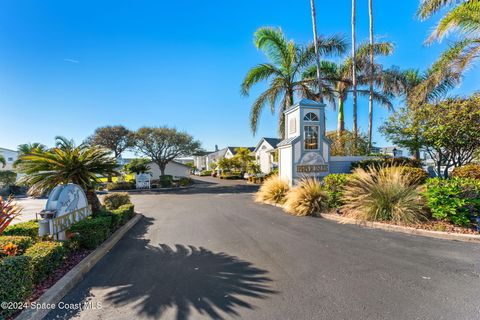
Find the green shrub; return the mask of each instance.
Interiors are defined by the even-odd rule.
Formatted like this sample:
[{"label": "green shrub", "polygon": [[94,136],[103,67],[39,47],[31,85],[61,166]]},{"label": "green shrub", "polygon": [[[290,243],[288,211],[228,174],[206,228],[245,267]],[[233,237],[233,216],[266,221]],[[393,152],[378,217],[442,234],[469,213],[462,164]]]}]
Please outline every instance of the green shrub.
[{"label": "green shrub", "polygon": [[212,170],[204,170],[200,172],[200,176],[211,176],[212,172]]},{"label": "green shrub", "polygon": [[75,233],[74,239],[71,240],[78,242],[81,247],[91,250],[94,249],[104,241],[111,234],[112,218],[110,215],[101,215],[93,217],[89,217],[74,224],[70,229],[71,232]]},{"label": "green shrub", "polygon": [[45,279],[62,264],[67,254],[67,251],[62,242],[54,241],[43,241],[35,244],[29,248],[25,251],[24,256],[29,257],[30,259],[33,270],[34,282],[39,283]]},{"label": "green shrub", "polygon": [[192,179],[187,177],[181,177],[179,181],[180,186],[187,186],[191,184],[192,183]]},{"label": "green shrub", "polygon": [[419,186],[411,183],[411,177],[403,172],[402,167],[394,167],[388,170],[378,170],[371,168],[367,170],[361,169],[356,169],[344,188],[344,190],[341,200],[344,204],[341,208],[348,215],[359,220],[376,221],[389,221],[413,224],[425,219],[424,208],[425,200],[422,194],[423,189]]},{"label": "green shrub", "polygon": [[297,216],[310,216],[320,212],[327,207],[328,198],[326,193],[323,189],[322,185],[319,180],[312,178],[304,178],[293,188],[287,193],[284,209],[287,213]]},{"label": "green shrub", "polygon": [[[13,256],[9,257],[6,257],[0,260],[0,301],[5,302],[23,302],[27,300],[32,293],[33,287],[33,270],[28,257],[22,256]],[[0,319],[6,319],[18,310],[0,308]]]},{"label": "green shrub", "polygon": [[15,172],[7,170],[3,171],[0,171],[0,187],[14,185],[16,181],[17,175]]},{"label": "green shrub", "polygon": [[404,157],[398,157],[394,158],[390,157],[386,157],[384,158],[377,158],[364,160],[356,162],[352,162],[351,167],[352,170],[359,168],[366,170],[369,168],[376,169],[387,167],[395,167],[399,166],[408,167],[414,167],[418,168],[421,167],[421,161],[413,159]]},{"label": "green shrub", "polygon": [[127,204],[120,206],[118,209],[110,211],[109,214],[111,215],[112,219],[111,230],[115,230],[116,229],[120,226],[124,224],[133,217],[134,213],[134,205],[132,204]]},{"label": "green shrub", "polygon": [[323,180],[323,186],[326,192],[328,199],[328,208],[339,208],[343,204],[341,200],[342,192],[343,194],[343,189],[347,182],[350,175],[348,174],[328,174]]},{"label": "green shrub", "polygon": [[455,168],[454,169],[452,173],[452,177],[465,178],[480,179],[480,165],[478,164],[469,164],[467,165]]},{"label": "green shrub", "polygon": [[172,186],[173,178],[171,175],[164,175],[159,177],[159,183],[161,188],[168,188]]},{"label": "green shrub", "polygon": [[33,242],[31,237],[25,236],[2,236],[4,235],[0,236],[0,249],[2,248],[9,243],[12,243],[18,247],[19,253],[20,254],[24,252],[31,246]]},{"label": "green shrub", "polygon": [[243,179],[241,177],[241,176],[234,174],[221,174],[220,177],[220,179],[233,180]]},{"label": "green shrub", "polygon": [[121,206],[126,204],[130,204],[131,202],[129,194],[124,192],[121,193],[117,192],[118,193],[113,193],[105,195],[103,199],[104,207],[105,205],[106,209],[111,210],[117,209]]},{"label": "green shrub", "polygon": [[427,196],[427,204],[432,214],[432,217],[437,219],[451,222],[456,225],[465,226],[469,225],[472,217],[479,214],[480,210],[480,180],[463,178],[444,179],[436,178],[427,180],[426,198]]},{"label": "green shrub", "polygon": [[23,222],[13,225],[8,226],[4,231],[2,235],[21,236],[28,236],[34,239],[38,237],[38,230],[39,226],[38,221],[32,220],[31,221]]},{"label": "green shrub", "polygon": [[265,202],[284,203],[286,195],[290,188],[290,187],[287,181],[277,176],[272,176],[264,181],[264,182],[261,186],[258,191],[255,195],[255,201],[261,203]]},{"label": "green shrub", "polygon": [[128,190],[135,189],[135,183],[133,182],[115,182],[111,183],[108,183],[106,187],[107,190],[109,191],[124,190]]}]

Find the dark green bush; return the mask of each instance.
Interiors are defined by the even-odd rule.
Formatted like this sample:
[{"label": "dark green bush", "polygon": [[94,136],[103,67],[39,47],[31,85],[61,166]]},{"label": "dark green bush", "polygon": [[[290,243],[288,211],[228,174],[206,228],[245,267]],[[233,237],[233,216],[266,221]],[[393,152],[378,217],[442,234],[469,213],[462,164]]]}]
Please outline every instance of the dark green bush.
[{"label": "dark green bush", "polygon": [[113,211],[112,209],[112,215],[116,217],[117,222],[117,226],[125,224],[125,223],[133,217],[134,213],[134,205],[132,204],[126,204]]},{"label": "dark green bush", "polygon": [[173,177],[170,175],[164,175],[159,177],[159,184],[161,188],[167,188],[172,186]]},{"label": "dark green bush", "polygon": [[21,236],[28,236],[32,238],[37,238],[38,236],[38,228],[39,226],[37,221],[33,220],[31,221],[23,222],[13,225],[8,226],[4,231],[2,235]]},{"label": "dark green bush", "polygon": [[341,197],[343,192],[343,188],[346,184],[350,175],[348,174],[328,174],[323,180],[323,187],[327,194],[328,199],[327,202],[329,208],[339,208],[342,204]]},{"label": "dark green bush", "polygon": [[220,179],[233,180],[237,180],[242,178],[238,175],[232,174],[221,174],[220,177]]},{"label": "dark green bush", "polygon": [[116,182],[112,183],[108,183],[106,187],[107,190],[109,191],[124,190],[128,190],[135,189],[135,183],[133,182]]},{"label": "dark green bush", "polygon": [[54,241],[43,241],[35,244],[29,248],[25,251],[24,256],[29,257],[30,259],[33,270],[34,282],[39,283],[45,279],[62,264],[67,254],[67,251],[62,242]]},{"label": "dark green bush", "polygon": [[354,162],[352,162],[351,167],[352,170],[359,168],[366,170],[369,168],[376,169],[387,167],[399,166],[410,167],[415,167],[417,168],[421,167],[421,161],[413,159],[404,157],[398,157],[394,158],[390,157],[386,157],[384,158],[378,158],[370,159]]},{"label": "dark green bush", "polygon": [[2,248],[9,243],[12,243],[18,247],[19,253],[20,254],[24,252],[33,244],[32,238],[27,236],[2,236],[4,235],[0,236],[0,249]]},{"label": "dark green bush", "polygon": [[16,181],[17,175],[15,172],[8,170],[4,170],[6,171],[0,171],[0,187],[14,185]]},{"label": "dark green bush", "polygon": [[480,210],[480,180],[473,179],[459,178],[447,179],[433,178],[427,180],[426,196],[427,200],[427,204],[432,214],[432,218],[451,222],[456,225],[467,226],[471,223],[471,218],[479,214]]},{"label": "dark green bush", "polygon": [[90,250],[94,249],[102,243],[111,234],[112,216],[103,214],[93,217],[89,217],[74,224],[70,229],[71,232],[76,234],[75,235],[72,240],[77,242],[82,247]]},{"label": "dark green bush", "polygon": [[192,183],[192,179],[187,177],[181,177],[179,181],[180,186],[187,186],[191,184]]},{"label": "dark green bush", "polygon": [[455,168],[454,169],[452,173],[452,177],[465,178],[480,179],[480,165],[478,164],[469,164],[467,165]]},{"label": "dark green bush", "polygon": [[212,172],[212,170],[204,170],[200,172],[200,176],[211,176]]},{"label": "dark green bush", "polygon": [[121,193],[117,192],[118,193],[113,193],[105,195],[103,199],[104,207],[105,205],[106,209],[111,210],[117,209],[121,206],[126,204],[130,204],[131,202],[129,194],[124,192]]},{"label": "dark green bush", "polygon": [[[0,302],[23,302],[27,300],[32,293],[33,287],[33,270],[28,257],[22,256],[14,256],[10,257],[6,257],[0,260]],[[0,311],[0,319],[6,319],[18,310],[8,309],[1,308]]]}]

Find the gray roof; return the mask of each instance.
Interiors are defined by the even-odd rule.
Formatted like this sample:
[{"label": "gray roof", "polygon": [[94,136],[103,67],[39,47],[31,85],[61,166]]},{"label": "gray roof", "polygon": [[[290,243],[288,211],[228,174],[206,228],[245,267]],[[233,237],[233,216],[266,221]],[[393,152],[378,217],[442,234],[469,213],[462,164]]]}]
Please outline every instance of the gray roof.
[{"label": "gray roof", "polygon": [[297,136],[295,137],[293,137],[285,139],[279,143],[278,142],[277,147],[280,147],[290,145],[297,139],[301,137]]},{"label": "gray roof", "polygon": [[[227,147],[228,151],[229,149],[230,151],[234,156],[237,152],[236,151],[237,148],[245,148],[243,147]],[[252,152],[256,149],[253,147],[244,147],[250,150]]]}]

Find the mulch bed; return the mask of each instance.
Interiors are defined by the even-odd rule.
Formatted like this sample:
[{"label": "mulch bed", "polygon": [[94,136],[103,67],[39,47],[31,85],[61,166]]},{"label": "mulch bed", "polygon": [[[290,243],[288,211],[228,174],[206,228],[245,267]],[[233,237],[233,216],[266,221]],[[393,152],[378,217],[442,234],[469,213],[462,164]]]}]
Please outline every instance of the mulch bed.
[{"label": "mulch bed", "polygon": [[30,303],[36,300],[46,291],[51,287],[60,279],[81,261],[93,251],[83,249],[79,249],[69,254],[67,258],[60,267],[55,270],[49,277],[40,283],[34,286],[33,293],[29,299]]}]

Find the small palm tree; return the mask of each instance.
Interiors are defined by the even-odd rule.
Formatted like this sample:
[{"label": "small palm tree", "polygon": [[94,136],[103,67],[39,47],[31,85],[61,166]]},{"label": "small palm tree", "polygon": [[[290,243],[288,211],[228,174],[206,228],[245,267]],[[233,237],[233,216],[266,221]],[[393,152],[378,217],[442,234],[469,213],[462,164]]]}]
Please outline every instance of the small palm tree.
[{"label": "small palm tree", "polygon": [[19,145],[17,149],[19,158],[13,163],[14,167],[18,166],[18,164],[22,161],[20,160],[21,156],[32,153],[34,150],[43,151],[47,150],[46,146],[40,143],[26,143],[28,144],[23,144]]},{"label": "small palm tree", "polygon": [[241,172],[242,179],[249,166],[255,159],[256,158],[252,155],[252,151],[248,148],[244,147],[240,147],[235,149],[236,154],[235,154],[234,158],[238,161]]},{"label": "small palm tree", "polygon": [[[287,40],[281,28],[262,27],[255,32],[254,39],[255,45],[259,50],[263,51],[270,62],[260,64],[250,69],[245,77],[241,86],[241,91],[244,96],[248,96],[251,89],[254,85],[264,81],[269,81],[269,86],[264,92],[260,94],[251,107],[250,123],[253,134],[257,131],[257,127],[261,112],[266,105],[269,105],[273,114],[277,108],[279,113],[279,132],[282,137],[284,133],[283,120],[283,111],[288,107],[294,103],[295,94],[303,94],[311,89],[301,77],[306,67],[308,67],[315,58],[315,51],[313,43],[305,47],[297,45],[293,40]],[[346,45],[342,38],[335,36],[329,37],[319,37],[317,41],[318,49],[319,54],[335,54],[344,52]]]},{"label": "small palm tree", "polygon": [[0,154],[0,165],[1,163],[2,167],[5,167],[6,165],[6,160],[3,155]]},{"label": "small palm tree", "polygon": [[21,161],[18,166],[19,171],[26,175],[19,181],[31,186],[29,190],[29,194],[34,195],[42,194],[52,189],[59,184],[75,183],[85,190],[90,204],[92,205],[92,209],[96,211],[100,209],[99,202],[94,190],[96,182],[98,183],[101,176],[106,176],[110,174],[117,174],[116,170],[117,164],[114,158],[111,158],[109,150],[90,148],[86,145],[82,145],[77,147],[72,147],[54,148],[48,151],[34,150],[30,153],[21,156]]}]

